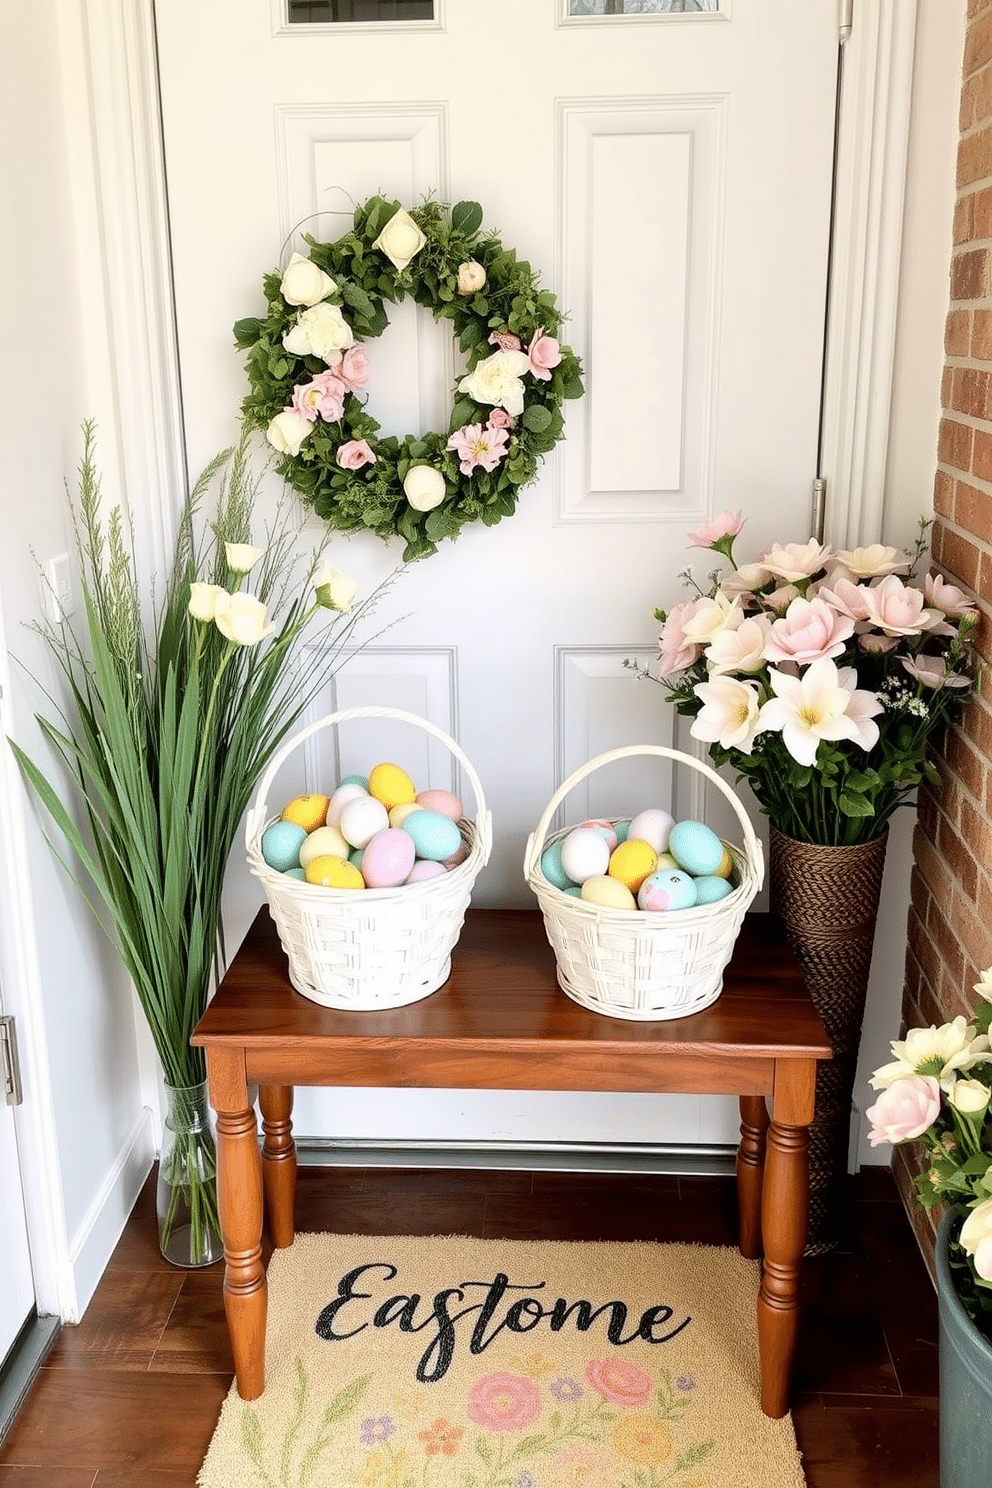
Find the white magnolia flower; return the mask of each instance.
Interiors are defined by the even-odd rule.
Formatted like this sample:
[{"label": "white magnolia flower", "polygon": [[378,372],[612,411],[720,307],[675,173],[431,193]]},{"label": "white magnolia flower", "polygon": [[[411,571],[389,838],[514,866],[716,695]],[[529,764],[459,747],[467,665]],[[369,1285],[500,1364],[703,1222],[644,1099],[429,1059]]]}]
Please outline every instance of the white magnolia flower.
[{"label": "white magnolia flower", "polygon": [[443,474],[432,466],[416,465],[409,470],[403,482],[403,488],[409,504],[416,510],[426,512],[435,508],[444,500],[446,487]]},{"label": "white magnolia flower", "polygon": [[315,592],[318,604],[326,608],[346,613],[350,610],[358,591],[357,581],[333,568],[329,562],[324,560],[315,578]]},{"label": "white magnolia flower", "polygon": [[797,583],[810,577],[824,567],[832,554],[831,549],[812,538],[805,544],[793,543],[773,546],[770,550],[760,556],[760,562],[772,576],[778,577],[789,583]]},{"label": "white magnolia flower", "polygon": [[736,748],[746,753],[750,751],[757,728],[759,715],[758,689],[755,683],[742,682],[732,677],[715,675],[706,683],[697,684],[692,690],[704,705],[693,721],[690,730],[692,736],[709,743],[718,742],[723,749]]},{"label": "white magnolia flower", "polygon": [[987,1086],[975,1079],[956,1079],[948,1092],[948,1102],[961,1113],[967,1115],[975,1115],[985,1110],[992,1094]]},{"label": "white magnolia flower", "polygon": [[962,1246],[972,1257],[976,1272],[986,1281],[992,1281],[992,1198],[972,1208],[964,1221],[959,1238]]},{"label": "white magnolia flower", "polygon": [[193,581],[190,586],[190,598],[188,608],[189,612],[195,619],[206,622],[213,621],[218,598],[221,594],[227,596],[227,592],[222,586]]},{"label": "white magnolia flower", "polygon": [[726,629],[736,629],[743,619],[743,612],[736,600],[731,600],[719,590],[711,597],[701,597],[696,603],[691,614],[687,614],[683,621],[683,631],[686,642],[706,647],[718,633]]},{"label": "white magnolia flower", "polygon": [[879,731],[872,717],[883,709],[875,694],[855,689],[856,675],[853,668],[838,669],[833,660],[823,659],[812,663],[800,676],[791,676],[774,669],[769,670],[769,682],[776,696],[762,706],[757,731],[781,731],[786,750],[802,765],[813,766],[820,740],[851,740],[867,750],[877,742]]},{"label": "white magnolia flower", "polygon": [[225,554],[228,567],[234,574],[247,574],[259,559],[263,558],[264,550],[248,544],[238,544],[225,542]]},{"label": "white magnolia flower", "polygon": [[339,307],[322,302],[302,311],[296,324],[282,339],[283,347],[294,356],[317,356],[329,366],[337,365],[341,351],[354,343],[353,332],[345,320]]},{"label": "white magnolia flower", "polygon": [[950,1024],[910,1029],[904,1040],[891,1042],[891,1052],[895,1057],[893,1062],[876,1070],[869,1082],[874,1089],[884,1089],[900,1078],[916,1074],[933,1075],[945,1091],[949,1091],[960,1073],[989,1058],[989,1039],[987,1035],[976,1036],[975,1026],[968,1024],[964,1016],[959,1014]]},{"label": "white magnolia flower", "polygon": [[736,628],[725,627],[715,632],[705,651],[705,655],[711,676],[732,672],[756,673],[766,666],[763,650],[771,623],[767,615],[745,617]]},{"label": "white magnolia flower", "polygon": [[237,593],[232,595],[218,596],[214,613],[214,622],[226,639],[238,645],[254,645],[276,629],[274,623],[267,622],[266,606],[249,594]]},{"label": "white magnolia flower", "polygon": [[313,424],[302,415],[292,409],[285,409],[271,420],[266,431],[266,439],[280,453],[294,456],[298,454],[302,445],[312,432]]},{"label": "white magnolia flower", "polygon": [[286,302],[293,305],[312,307],[336,289],[336,282],[307,257],[294,252],[281,278],[281,293]]},{"label": "white magnolia flower", "polygon": [[893,547],[877,543],[835,552],[831,564],[831,576],[836,576],[842,570],[846,577],[857,579],[877,578],[909,569],[912,562],[910,555]]},{"label": "white magnolia flower", "polygon": [[511,416],[520,416],[524,407],[524,386],[522,378],[529,368],[529,359],[523,351],[498,351],[480,362],[471,373],[460,379],[459,388],[478,403],[503,407]]},{"label": "white magnolia flower", "polygon": [[409,213],[405,209],[401,208],[389,219],[372,246],[381,251],[397,269],[403,270],[426,243],[426,237]]}]

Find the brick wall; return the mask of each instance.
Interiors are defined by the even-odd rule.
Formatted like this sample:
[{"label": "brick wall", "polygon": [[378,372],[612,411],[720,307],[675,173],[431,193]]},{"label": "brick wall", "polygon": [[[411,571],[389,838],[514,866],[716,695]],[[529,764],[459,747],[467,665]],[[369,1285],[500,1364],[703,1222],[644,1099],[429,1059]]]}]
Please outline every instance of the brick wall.
[{"label": "brick wall", "polygon": [[[943,780],[940,789],[921,791],[914,845],[903,1026],[938,1024],[971,1010],[978,973],[992,963],[992,0],[969,0],[963,61],[953,241],[942,387],[942,406],[934,494],[933,556],[938,569],[978,599],[982,617],[977,643],[984,669],[979,692],[937,763]],[[915,1200],[913,1152],[897,1147],[892,1168],[926,1257],[932,1260],[934,1226],[940,1214],[922,1215]]]}]

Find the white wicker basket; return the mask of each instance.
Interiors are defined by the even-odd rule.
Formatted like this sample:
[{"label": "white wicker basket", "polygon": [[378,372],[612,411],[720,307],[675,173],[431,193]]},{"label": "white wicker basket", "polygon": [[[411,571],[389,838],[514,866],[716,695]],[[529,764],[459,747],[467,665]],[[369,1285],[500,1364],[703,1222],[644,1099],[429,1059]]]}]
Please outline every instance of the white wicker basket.
[{"label": "white wicker basket", "polygon": [[[337,1009],[369,1011],[399,1007],[420,1000],[438,989],[450,974],[450,956],[461,929],[477,875],[488,860],[492,842],[491,819],[476,770],[454,740],[432,723],[414,714],[386,707],[356,707],[325,716],[288,740],[274,756],[258,786],[255,803],[247,815],[245,840],[249,870],[262,881],[280,940],[288,958],[290,980],[297,991],[314,1002]],[[261,836],[275,818],[268,815],[267,794],[278,770],[290,753],[318,731],[358,719],[389,719],[409,723],[443,742],[463,767],[475,795],[475,820],[463,818],[458,825],[469,852],[465,860],[441,877],[397,888],[351,891],[310,885],[268,867],[261,854]]]},{"label": "white wicker basket", "polygon": [[[537,897],[556,958],[558,983],[570,998],[595,1012],[632,1020],[663,1020],[688,1016],[714,1003],[722,989],[722,979],[744,916],[763,882],[763,852],[749,819],[733,791],[707,764],[679,751],[656,745],[633,745],[596,756],[568,777],[553,795],[527,845],[524,866],[526,880]],[[544,877],[539,863],[547,845],[567,835],[569,828],[545,837],[556,809],[575,786],[599,768],[614,761],[640,755],[658,755],[700,772],[731,802],[744,834],[744,849],[725,842],[734,859],[736,886],[728,896],[714,904],[670,913],[604,909],[558,890]]]}]

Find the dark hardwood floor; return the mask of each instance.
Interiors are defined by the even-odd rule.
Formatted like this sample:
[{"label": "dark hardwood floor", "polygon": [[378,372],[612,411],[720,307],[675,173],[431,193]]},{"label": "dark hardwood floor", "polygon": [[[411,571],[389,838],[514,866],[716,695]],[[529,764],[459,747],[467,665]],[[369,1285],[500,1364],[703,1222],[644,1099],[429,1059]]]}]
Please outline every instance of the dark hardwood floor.
[{"label": "dark hardwood floor", "polygon": [[[0,1488],[192,1488],[232,1376],[221,1294],[222,1266],[195,1272],[176,1271],[160,1258],[155,1234],[153,1185],[150,1179],[80,1326],[63,1328],[0,1448]],[[804,1261],[802,1326],[796,1367],[793,1418],[810,1488],[938,1488],[937,1313],[934,1290],[887,1170],[870,1168],[851,1180],[844,1245],[833,1254]],[[296,1228],[370,1234],[458,1233],[485,1237],[682,1240],[731,1245],[735,1239],[735,1186],[730,1179],[609,1174],[300,1167]]]}]

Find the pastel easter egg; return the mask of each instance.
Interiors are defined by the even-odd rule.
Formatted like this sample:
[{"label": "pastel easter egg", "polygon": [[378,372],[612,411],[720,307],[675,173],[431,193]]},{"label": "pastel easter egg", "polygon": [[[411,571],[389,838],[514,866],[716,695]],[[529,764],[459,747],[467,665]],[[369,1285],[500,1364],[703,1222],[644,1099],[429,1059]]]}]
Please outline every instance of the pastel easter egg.
[{"label": "pastel easter egg", "polygon": [[414,865],[416,852],[413,840],[405,830],[389,827],[374,836],[364,849],[362,872],[366,885],[371,889],[394,887],[405,882]]},{"label": "pastel easter egg", "polygon": [[617,841],[618,845],[626,840],[630,833],[629,831],[631,823],[630,819],[622,819],[614,822],[614,829],[617,835]]},{"label": "pastel easter egg", "polygon": [[543,850],[540,862],[541,873],[552,886],[564,890],[572,886],[573,882],[565,871],[562,862],[562,839],[557,839]]},{"label": "pastel easter egg", "polygon": [[316,857],[329,855],[347,859],[351,846],[336,827],[322,826],[308,834],[299,851],[299,861],[301,866],[306,868],[309,862]]},{"label": "pastel easter egg", "polygon": [[441,862],[428,859],[418,859],[414,864],[406,880],[406,884],[411,884],[428,881],[434,878],[445,875],[446,870]]},{"label": "pastel easter egg", "polygon": [[581,886],[572,884],[563,890],[563,893],[569,896],[581,898]]},{"label": "pastel easter egg", "polygon": [[720,864],[714,871],[714,875],[723,879],[730,879],[733,873],[734,867],[734,858],[729,848],[724,845],[724,855]]},{"label": "pastel easter egg", "polygon": [[643,882],[657,868],[657,854],[654,848],[646,841],[629,836],[624,843],[618,845],[609,859],[608,873],[626,886],[632,894],[636,895]]},{"label": "pastel easter egg", "polygon": [[628,836],[648,841],[658,854],[668,850],[670,832],[674,824],[674,818],[669,812],[661,808],[649,808],[638,813],[630,822]]},{"label": "pastel easter egg", "polygon": [[338,829],[352,848],[364,848],[374,835],[390,825],[388,814],[384,805],[371,795],[364,795],[344,803],[337,825]]},{"label": "pastel easter egg", "polygon": [[447,871],[458,866],[467,859],[470,853],[470,848],[468,843],[462,838],[460,838],[459,845],[454,852],[446,858],[442,860],[442,865]]},{"label": "pastel easter egg", "polygon": [[426,809],[439,812],[457,823],[464,814],[463,805],[459,797],[452,792],[442,789],[428,789],[417,794],[415,802]]},{"label": "pastel easter egg", "polygon": [[292,867],[284,871],[283,876],[301,881],[305,880],[305,870],[301,867]]},{"label": "pastel easter egg", "polygon": [[338,782],[339,786],[349,784],[358,784],[364,792],[368,792],[369,781],[367,776],[359,774],[350,774],[345,776]]},{"label": "pastel easter egg", "polygon": [[365,883],[360,871],[345,859],[332,855],[321,855],[310,860],[305,867],[306,881],[312,885],[338,889],[353,890],[364,889]]},{"label": "pastel easter egg", "polygon": [[580,896],[583,900],[603,908],[623,910],[633,910],[637,908],[635,897],[627,887],[618,879],[607,874],[590,877],[581,885]]},{"label": "pastel easter egg", "polygon": [[581,885],[588,877],[604,874],[607,870],[610,859],[610,848],[604,837],[592,828],[577,827],[570,830],[561,841],[561,865],[571,882]]},{"label": "pastel easter egg", "polygon": [[298,796],[285,805],[281,813],[281,819],[302,826],[306,832],[310,832],[325,822],[329,799],[326,795],[312,793]]},{"label": "pastel easter egg", "polygon": [[369,794],[381,801],[388,811],[402,802],[414,801],[417,793],[412,779],[402,767],[390,762],[384,762],[374,766],[369,775]]},{"label": "pastel easter egg", "polygon": [[364,849],[360,848],[354,848],[348,855],[348,861],[352,863],[361,870],[364,853]]},{"label": "pastel easter egg", "polygon": [[680,870],[664,869],[649,875],[640,886],[637,897],[639,909],[655,912],[670,912],[692,907],[696,902],[695,882],[689,874]]},{"label": "pastel easter egg", "polygon": [[368,798],[368,792],[358,783],[354,781],[346,781],[337,787],[330,799],[325,818],[326,825],[333,827],[338,826],[344,806],[353,800]]},{"label": "pastel easter egg", "polygon": [[705,904],[716,903],[730,894],[734,890],[726,878],[716,875],[704,875],[695,878],[696,900],[697,904]]},{"label": "pastel easter egg", "polygon": [[724,846],[718,835],[702,822],[691,820],[685,820],[676,823],[672,828],[669,837],[668,848],[681,868],[693,876],[712,875],[723,860]]},{"label": "pastel easter egg", "polygon": [[616,830],[612,822],[605,819],[593,819],[581,822],[580,827],[586,829],[593,829],[605,838],[612,852],[617,845],[618,841]]},{"label": "pastel easter egg", "polygon": [[402,830],[411,837],[418,857],[442,862],[455,853],[462,839],[458,826],[449,816],[426,808],[410,815],[403,824]]},{"label": "pastel easter egg", "polygon": [[657,869],[677,869],[679,865],[671,853],[666,851],[658,854]]},{"label": "pastel easter egg", "polygon": [[388,824],[393,827],[401,827],[409,815],[424,808],[414,801],[408,801],[397,804],[388,811]]},{"label": "pastel easter egg", "polygon": [[291,821],[280,820],[269,825],[262,834],[260,845],[261,855],[267,865],[280,872],[300,866],[299,851],[307,835],[305,828]]}]

